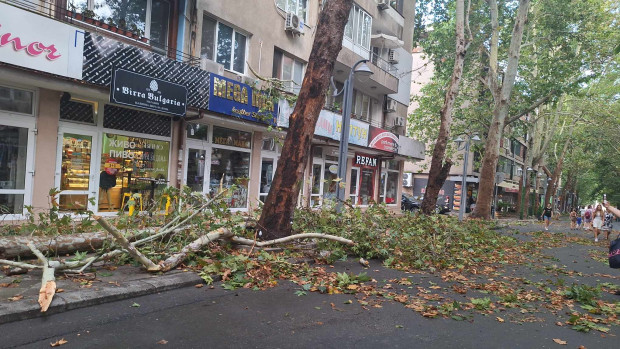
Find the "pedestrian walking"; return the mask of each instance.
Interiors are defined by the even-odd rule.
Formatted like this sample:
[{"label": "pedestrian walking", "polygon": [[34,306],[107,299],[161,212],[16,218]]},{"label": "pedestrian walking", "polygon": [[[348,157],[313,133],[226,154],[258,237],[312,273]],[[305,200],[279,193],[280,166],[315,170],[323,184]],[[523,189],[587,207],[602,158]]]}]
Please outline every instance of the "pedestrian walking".
[{"label": "pedestrian walking", "polygon": [[601,205],[599,204],[598,204],[592,215],[593,219],[592,222],[592,226],[594,233],[595,238],[595,242],[598,242],[598,236],[600,233],[600,229],[602,228],[605,217],[605,215]]},{"label": "pedestrian walking", "polygon": [[592,219],[592,213],[593,213],[592,209],[592,205],[588,205],[588,206],[584,213],[584,222],[585,230],[589,230],[591,229]]},{"label": "pedestrian walking", "polygon": [[572,230],[576,229],[577,227],[577,214],[576,209],[573,208],[570,213],[571,229]]},{"label": "pedestrian walking", "polygon": [[551,204],[547,204],[543,212],[543,218],[546,232],[547,231],[549,230],[548,228],[550,224],[550,220],[552,215],[552,209]]}]

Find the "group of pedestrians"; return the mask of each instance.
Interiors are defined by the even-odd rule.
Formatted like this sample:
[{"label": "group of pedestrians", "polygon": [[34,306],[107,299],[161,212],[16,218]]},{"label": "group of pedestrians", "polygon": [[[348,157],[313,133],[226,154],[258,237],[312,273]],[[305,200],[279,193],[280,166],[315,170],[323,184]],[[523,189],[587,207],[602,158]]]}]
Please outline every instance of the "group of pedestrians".
[{"label": "group of pedestrians", "polygon": [[593,209],[592,205],[580,208],[578,213],[578,209],[572,209],[570,214],[571,224],[571,230],[575,229],[579,230],[583,229],[588,230],[592,230],[594,233],[595,242],[598,242],[598,237],[602,231],[606,231],[606,239],[609,239],[609,236],[612,230],[613,215],[610,207],[615,209],[607,203],[604,203],[607,212],[603,209],[603,205],[599,204]]}]

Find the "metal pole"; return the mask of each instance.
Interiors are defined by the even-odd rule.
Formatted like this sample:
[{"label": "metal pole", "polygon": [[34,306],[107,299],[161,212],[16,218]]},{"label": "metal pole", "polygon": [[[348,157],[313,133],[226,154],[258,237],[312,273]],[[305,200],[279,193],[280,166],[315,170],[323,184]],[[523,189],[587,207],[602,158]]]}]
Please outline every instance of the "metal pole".
[{"label": "metal pole", "polygon": [[526,169],[524,167],[522,175],[522,191],[521,195],[522,195],[521,199],[520,212],[520,219],[522,220],[524,217],[524,206],[526,191],[526,179],[530,177]]},{"label": "metal pole", "polygon": [[464,218],[465,208],[467,204],[467,196],[466,179],[467,173],[468,159],[470,144],[470,139],[468,136],[465,145],[464,164],[462,176],[461,199],[461,204],[459,210],[459,221],[463,221]]},{"label": "metal pole", "polygon": [[360,60],[352,66],[349,76],[344,86],[343,107],[342,127],[339,148],[338,170],[337,175],[340,181],[337,185],[336,194],[337,199],[336,208],[339,213],[342,209],[342,205],[346,198],[346,189],[344,183],[347,173],[348,146],[350,129],[350,120],[352,101],[353,96],[354,76],[355,70],[358,65],[367,61],[368,60]]}]

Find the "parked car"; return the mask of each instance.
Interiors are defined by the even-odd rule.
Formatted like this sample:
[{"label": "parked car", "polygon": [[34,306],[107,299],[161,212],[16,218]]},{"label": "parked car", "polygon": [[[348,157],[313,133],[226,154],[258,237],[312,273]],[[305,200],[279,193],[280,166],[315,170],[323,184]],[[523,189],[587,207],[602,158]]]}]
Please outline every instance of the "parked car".
[{"label": "parked car", "polygon": [[[402,194],[401,203],[401,210],[405,211],[414,212],[420,210],[423,197],[411,197],[405,194]],[[449,206],[444,203],[436,203],[434,213],[437,214],[446,214],[450,212]]]}]

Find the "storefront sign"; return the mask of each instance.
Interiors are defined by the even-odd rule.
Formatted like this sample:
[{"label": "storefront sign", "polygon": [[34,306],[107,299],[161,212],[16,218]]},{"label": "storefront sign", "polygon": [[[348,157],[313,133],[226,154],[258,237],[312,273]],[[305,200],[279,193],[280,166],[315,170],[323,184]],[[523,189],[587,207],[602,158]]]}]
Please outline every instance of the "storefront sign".
[{"label": "storefront sign", "polygon": [[[368,144],[369,127],[370,125],[364,122],[355,119],[351,119],[350,122],[349,139],[349,143],[366,147]],[[335,126],[336,124],[332,138],[336,140],[340,140],[341,136],[342,122],[342,116],[338,114],[334,114]]]},{"label": "storefront sign", "polygon": [[82,79],[82,61],[84,42],[84,32],[72,26],[38,15],[17,8],[0,2],[0,61],[19,66],[77,79]]},{"label": "storefront sign", "polygon": [[252,121],[267,123],[275,125],[277,116],[275,112],[278,108],[263,91],[253,88],[249,85],[215,74],[211,73],[209,78],[210,82],[209,98],[207,109],[211,111],[233,116]]},{"label": "storefront sign", "polygon": [[376,168],[378,164],[377,158],[375,157],[363,154],[356,153],[353,159],[353,166],[360,167],[369,167]]},{"label": "storefront sign", "polygon": [[143,109],[180,116],[185,116],[187,100],[187,87],[148,76],[117,68],[113,72],[113,76],[110,91],[110,101],[117,104],[121,104]]},{"label": "storefront sign", "polygon": [[321,136],[333,139],[334,129],[334,114],[325,110],[321,110],[320,115],[319,113],[319,118],[316,125],[314,135]]},{"label": "storefront sign", "polygon": [[388,131],[370,125],[370,141],[367,147],[396,153],[398,151],[398,136]]},{"label": "storefront sign", "polygon": [[235,130],[219,127],[213,127],[213,143],[215,144],[231,146],[242,148],[251,149],[251,138],[252,134],[249,132]]}]

